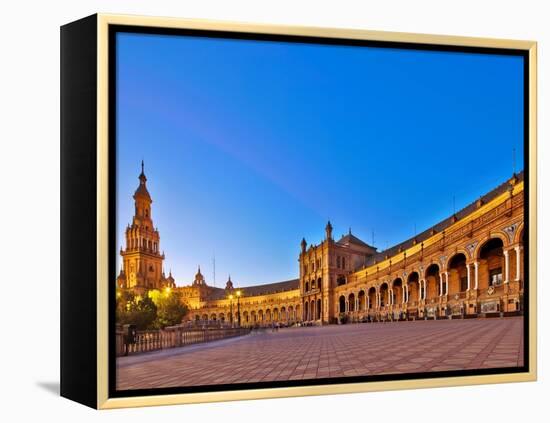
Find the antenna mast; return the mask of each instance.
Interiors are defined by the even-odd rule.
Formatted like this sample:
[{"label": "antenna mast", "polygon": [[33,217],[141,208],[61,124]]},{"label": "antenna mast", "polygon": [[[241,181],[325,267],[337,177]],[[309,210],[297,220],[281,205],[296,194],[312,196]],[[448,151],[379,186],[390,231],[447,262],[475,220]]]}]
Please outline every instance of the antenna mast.
[{"label": "antenna mast", "polygon": [[215,265],[216,267],[215,258],[215,254],[213,254],[213,282],[214,288],[216,285],[216,270]]}]

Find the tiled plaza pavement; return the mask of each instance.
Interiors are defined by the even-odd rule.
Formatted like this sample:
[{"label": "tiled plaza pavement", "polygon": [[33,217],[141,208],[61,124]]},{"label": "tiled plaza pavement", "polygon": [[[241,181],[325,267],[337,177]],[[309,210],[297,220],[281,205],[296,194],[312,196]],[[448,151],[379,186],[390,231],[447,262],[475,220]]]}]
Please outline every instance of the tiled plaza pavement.
[{"label": "tiled plaza pavement", "polygon": [[282,329],[274,333],[270,331],[212,343],[117,359],[117,389],[153,388],[282,380],[309,379],[348,376],[504,367],[523,366],[523,319],[519,317],[501,319],[451,320],[382,323]]}]

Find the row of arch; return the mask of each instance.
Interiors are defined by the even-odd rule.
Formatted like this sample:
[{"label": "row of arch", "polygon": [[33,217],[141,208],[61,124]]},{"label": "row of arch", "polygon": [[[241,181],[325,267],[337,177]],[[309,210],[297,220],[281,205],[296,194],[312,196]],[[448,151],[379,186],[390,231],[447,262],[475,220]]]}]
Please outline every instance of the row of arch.
[{"label": "row of arch", "polygon": [[338,297],[338,309],[339,313],[369,310],[375,308],[382,308],[386,306],[432,299],[442,296],[460,294],[472,289],[483,289],[512,281],[521,281],[521,247],[519,243],[515,248],[505,250],[505,243],[501,236],[487,238],[477,249],[475,261],[469,263],[466,252],[457,252],[446,261],[444,271],[440,263],[432,263],[423,271],[415,270],[403,277],[397,277],[391,281],[385,281],[378,285],[368,287],[355,292],[343,294]]},{"label": "row of arch", "polygon": [[[241,325],[246,326],[260,324],[258,325],[269,324],[275,322],[292,322],[301,320],[301,308],[299,304],[295,305],[291,305],[264,309],[252,310],[245,309],[240,312],[241,318]],[[206,322],[216,322],[227,323],[231,322],[231,313],[219,312],[221,313],[210,313],[196,314],[194,318],[195,321]],[[239,319],[239,312],[235,311],[233,314],[233,322],[237,322]]]}]

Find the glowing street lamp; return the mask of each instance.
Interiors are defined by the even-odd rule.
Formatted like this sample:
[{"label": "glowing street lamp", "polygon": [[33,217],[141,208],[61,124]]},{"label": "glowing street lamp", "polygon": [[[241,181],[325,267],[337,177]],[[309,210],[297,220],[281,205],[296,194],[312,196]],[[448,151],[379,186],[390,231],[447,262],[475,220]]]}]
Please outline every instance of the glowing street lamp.
[{"label": "glowing street lamp", "polygon": [[239,289],[236,293],[237,297],[237,304],[238,324],[239,329],[241,325],[240,305],[240,302],[241,292]]},{"label": "glowing street lamp", "polygon": [[234,318],[233,313],[233,304],[232,299],[233,301],[233,295],[231,294],[229,295],[230,305],[230,319],[231,327],[233,327],[233,322]]}]

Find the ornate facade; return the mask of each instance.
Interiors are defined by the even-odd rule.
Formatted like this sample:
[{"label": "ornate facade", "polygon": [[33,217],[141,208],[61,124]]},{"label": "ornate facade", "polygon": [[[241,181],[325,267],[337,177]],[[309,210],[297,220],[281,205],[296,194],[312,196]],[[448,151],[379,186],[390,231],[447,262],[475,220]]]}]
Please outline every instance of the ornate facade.
[{"label": "ornate facade", "polygon": [[235,289],[230,277],[224,289],[209,286],[199,268],[192,285],[177,287],[172,276],[165,277],[162,267],[164,256],[159,249],[159,232],[153,225],[151,215],[151,198],[146,188],[146,178],[141,165],[140,184],[134,195],[136,208],[132,224],[126,228],[126,248],[121,251],[123,267],[117,281],[118,287],[143,290],[167,287],[179,290],[190,310],[185,320],[205,322],[239,322],[245,326],[269,326],[276,322],[287,324],[298,323],[325,324],[349,321],[365,321],[434,318],[461,318],[522,313],[524,273],[524,189],[523,174],[516,175],[462,210],[415,237],[381,252],[350,233],[335,241],[331,222],[326,223],[324,239],[318,244],[308,246],[306,240],[302,238],[299,256],[299,279]]}]

